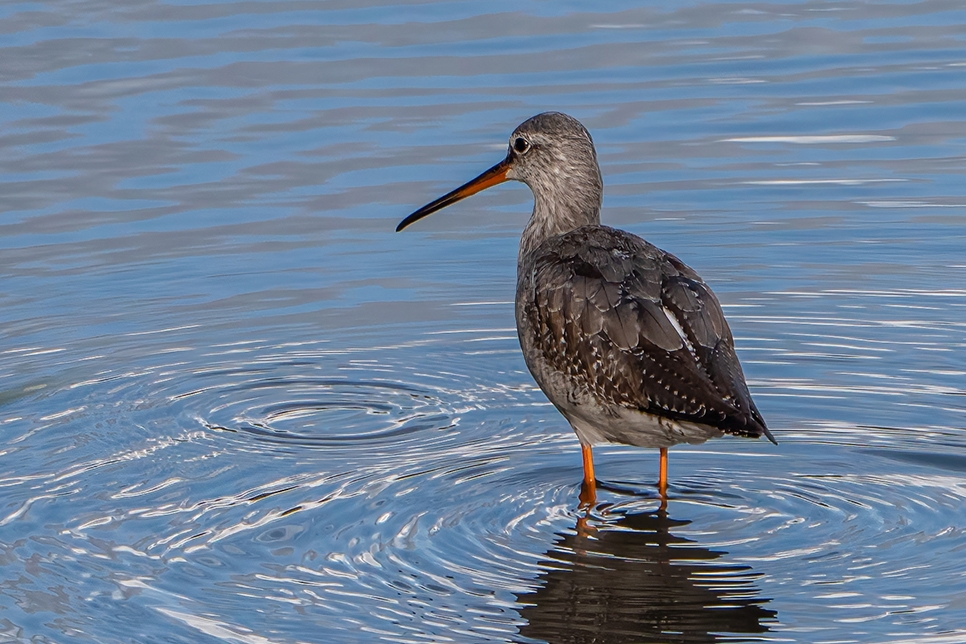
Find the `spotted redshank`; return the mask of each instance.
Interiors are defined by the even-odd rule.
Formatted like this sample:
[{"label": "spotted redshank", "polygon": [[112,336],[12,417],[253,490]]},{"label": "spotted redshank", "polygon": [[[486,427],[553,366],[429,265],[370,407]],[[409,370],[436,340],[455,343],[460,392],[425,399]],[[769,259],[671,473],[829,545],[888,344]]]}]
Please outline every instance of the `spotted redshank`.
[{"label": "spotted redshank", "polygon": [[597,500],[592,445],[614,443],[660,449],[659,492],[666,501],[668,447],[682,443],[697,444],[724,434],[774,439],[750,396],[735,350],[731,332],[715,295],[696,273],[676,257],[627,232],[600,225],[603,184],[591,135],[579,121],[563,113],[549,112],[532,117],[513,130],[505,159],[469,182],[412,213],[397,226],[397,231],[455,202],[510,179],[528,184],[534,196],[534,210],[523,232],[519,248],[515,310],[519,340],[527,366],[541,390],[570,423],[582,447],[584,475],[580,498],[585,506]]}]

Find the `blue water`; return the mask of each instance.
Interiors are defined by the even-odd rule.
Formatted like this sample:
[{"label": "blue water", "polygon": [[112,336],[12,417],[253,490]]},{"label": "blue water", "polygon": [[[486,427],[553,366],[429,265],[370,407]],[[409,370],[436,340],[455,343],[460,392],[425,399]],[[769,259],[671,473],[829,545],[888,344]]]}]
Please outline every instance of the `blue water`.
[{"label": "blue water", "polygon": [[[966,369],[966,31],[966,8],[954,3],[625,3],[596,11],[575,3],[95,3],[8,3],[0,14],[0,642],[966,642]],[[594,134],[605,182],[604,222],[636,233],[688,262],[714,288],[728,315],[750,388],[780,445],[732,438],[671,450],[669,504],[662,512],[655,487],[656,452],[615,446],[595,450],[601,502],[587,515],[577,507],[581,468],[577,439],[530,379],[518,350],[512,312],[517,244],[532,199],[518,183],[490,190],[396,234],[399,219],[500,160],[513,127],[549,108],[578,117]]]}]

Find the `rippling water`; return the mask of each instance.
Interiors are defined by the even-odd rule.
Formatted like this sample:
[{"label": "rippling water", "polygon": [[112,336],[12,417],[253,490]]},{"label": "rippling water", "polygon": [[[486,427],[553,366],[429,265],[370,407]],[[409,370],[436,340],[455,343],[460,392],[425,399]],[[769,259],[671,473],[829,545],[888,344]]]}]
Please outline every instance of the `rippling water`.
[{"label": "rippling water", "polygon": [[[195,642],[720,642],[966,642],[966,429],[966,216],[966,12],[961,3],[665,3],[642,9],[629,2],[601,12],[559,3],[66,3],[7,3],[0,12],[0,641]],[[729,316],[752,392],[781,445],[729,438],[672,450],[670,504],[661,511],[654,486],[657,453],[615,446],[596,450],[602,502],[587,517],[576,508],[581,472],[577,438],[533,384],[518,352],[512,314],[516,245],[532,199],[520,185],[491,190],[396,236],[399,218],[499,160],[514,125],[547,108],[580,117],[596,138],[606,185],[604,221],[636,232],[687,261],[715,288]]]}]

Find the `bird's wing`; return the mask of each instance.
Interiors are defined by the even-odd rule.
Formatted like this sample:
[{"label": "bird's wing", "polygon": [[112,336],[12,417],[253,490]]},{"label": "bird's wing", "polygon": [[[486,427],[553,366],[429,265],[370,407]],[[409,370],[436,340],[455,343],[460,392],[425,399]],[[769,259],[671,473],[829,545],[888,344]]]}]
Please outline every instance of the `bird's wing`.
[{"label": "bird's wing", "polygon": [[732,336],[716,297],[698,275],[679,260],[627,232],[596,226],[581,228],[545,242],[532,257],[521,310],[536,331],[536,349],[549,364],[566,375],[568,379],[614,405],[711,426],[730,433],[771,437],[749,394],[734,348]]}]

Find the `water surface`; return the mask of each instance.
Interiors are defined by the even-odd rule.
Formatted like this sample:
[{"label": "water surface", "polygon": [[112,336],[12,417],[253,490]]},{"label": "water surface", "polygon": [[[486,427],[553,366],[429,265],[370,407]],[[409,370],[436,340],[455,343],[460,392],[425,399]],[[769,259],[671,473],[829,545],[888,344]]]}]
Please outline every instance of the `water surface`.
[{"label": "water surface", "polygon": [[[965,642],[966,454],[966,255],[966,10],[958,3],[623,3],[601,11],[562,3],[76,3],[7,3],[0,12],[0,641],[197,642]],[[597,474],[607,486],[589,517],[576,508],[581,468],[577,440],[526,373],[512,324],[516,245],[532,201],[516,183],[486,192],[395,235],[400,218],[498,161],[515,124],[547,108],[566,111],[587,124],[597,145],[605,183],[604,221],[641,235],[693,266],[716,291],[728,315],[752,393],[781,445],[730,438],[672,450],[669,507],[661,512],[655,488],[657,453],[616,446],[597,449]]]}]

